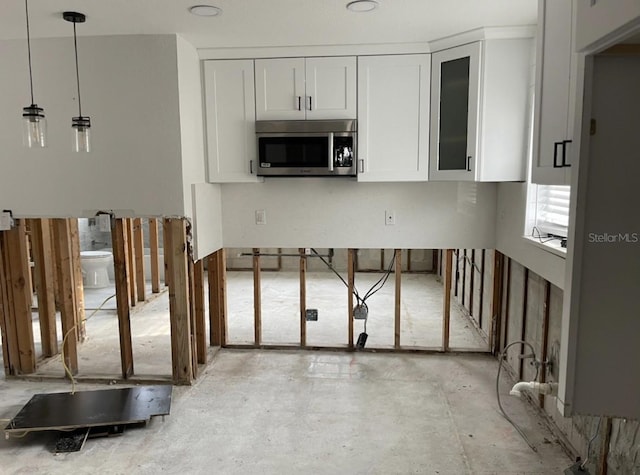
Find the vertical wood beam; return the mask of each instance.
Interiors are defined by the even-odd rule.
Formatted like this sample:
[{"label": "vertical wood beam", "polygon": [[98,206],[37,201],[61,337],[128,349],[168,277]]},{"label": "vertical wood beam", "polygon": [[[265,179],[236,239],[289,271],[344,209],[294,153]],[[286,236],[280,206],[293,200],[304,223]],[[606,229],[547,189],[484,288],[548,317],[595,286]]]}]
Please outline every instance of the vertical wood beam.
[{"label": "vertical wood beam", "polygon": [[434,249],[432,251],[432,269],[435,274],[438,274],[439,260],[439,256],[440,250]]},{"label": "vertical wood beam", "polygon": [[52,259],[51,234],[51,228],[49,219],[31,219],[30,224],[33,256],[35,267],[35,280],[37,296],[42,349],[44,357],[50,357],[58,353],[58,345],[54,288],[54,263]]},{"label": "vertical wood beam", "polygon": [[[486,253],[485,249],[482,249],[481,252],[480,281],[479,296],[479,302],[478,317],[479,327],[482,328],[483,316],[484,294],[485,269],[485,263]],[[491,336],[488,337],[491,339]]]},{"label": "vertical wood beam", "polygon": [[221,346],[222,344],[220,309],[221,305],[219,301],[220,296],[219,292],[218,253],[220,251],[216,251],[208,256],[208,280],[209,302],[209,333],[210,346]]},{"label": "vertical wood beam", "polygon": [[[460,274],[459,268],[460,258],[460,250],[456,248],[455,254],[456,258],[455,279],[454,294],[457,298],[458,297],[459,289],[458,291]],[[444,270],[443,273],[444,275]]]},{"label": "vertical wood beam", "polygon": [[181,219],[171,218],[165,218],[164,222],[165,250],[165,256],[167,260],[169,273],[169,293],[171,333],[173,382],[177,384],[190,384],[193,378],[192,363],[191,330],[190,307],[188,286],[187,243],[185,222]]},{"label": "vertical wood beam", "polygon": [[224,248],[217,251],[218,259],[218,267],[217,272],[219,311],[221,343],[221,347],[227,345],[227,337],[228,333],[227,328],[227,314],[226,271],[226,252]]},{"label": "vertical wood beam", "polygon": [[504,258],[503,254],[494,249],[493,276],[491,310],[491,328],[489,338],[489,347],[491,352],[496,356],[499,352],[500,339],[499,337],[501,325],[502,313],[503,283],[503,274]]},{"label": "vertical wood beam", "polygon": [[69,221],[70,237],[75,287],[74,301],[77,329],[77,335],[78,341],[84,341],[86,338],[84,290],[81,264],[80,247],[80,242],[78,222],[77,218],[71,218]]},{"label": "vertical wood beam", "polygon": [[401,249],[395,249],[395,302],[394,317],[395,315],[394,324],[394,346],[396,349],[400,348],[401,322],[401,291],[402,269],[402,253]]},{"label": "vertical wood beam", "polygon": [[67,342],[63,345],[64,361],[71,374],[77,374],[78,369],[76,325],[77,322],[75,312],[75,298],[74,294],[76,290],[74,279],[74,274],[72,258],[71,237],[70,223],[68,219],[54,219],[54,238],[57,258],[56,269],[58,280],[63,339]]},{"label": "vertical wood beam", "polygon": [[129,302],[130,306],[136,306],[137,302],[136,275],[136,268],[135,247],[134,243],[133,220],[130,218],[125,218],[127,238],[126,236],[127,250],[127,255],[129,275],[128,281],[130,297]]},{"label": "vertical wood beam", "polygon": [[348,249],[347,254],[348,289],[348,345],[349,349],[353,349],[354,345],[354,305],[353,300],[355,280],[355,249]]},{"label": "vertical wood beam", "polygon": [[461,302],[463,306],[465,305],[466,297],[466,280],[467,258],[467,249],[464,249],[463,251],[462,268],[463,266],[462,273],[462,284],[461,289],[462,291]]},{"label": "vertical wood beam", "polygon": [[306,283],[307,259],[304,248],[299,248],[300,259],[299,266],[299,296],[300,318],[300,346],[305,347],[307,343],[306,342],[307,331],[306,322]]},{"label": "vertical wood beam", "polygon": [[194,263],[191,257],[192,255],[189,243],[187,241],[187,262],[188,282],[189,304],[190,326],[190,338],[192,362],[192,374],[194,379],[198,377],[198,356],[197,333],[195,291],[195,282]]},{"label": "vertical wood beam", "polygon": [[[527,309],[528,305],[528,291],[529,269],[525,267],[524,272],[524,283],[523,298],[522,317],[521,338],[522,342],[526,340]],[[522,380],[523,376],[524,363],[524,359],[520,357],[519,362],[519,373],[518,371],[519,380]],[[524,353],[525,345],[521,345],[521,357]]]},{"label": "vertical wood beam", "polygon": [[254,301],[254,345],[259,346],[261,343],[262,330],[261,313],[261,291],[260,258],[259,254],[261,250],[258,248],[253,248],[253,267]]},{"label": "vertical wood beam", "polygon": [[[545,280],[545,297],[543,310],[542,333],[542,344],[540,361],[543,363],[540,373],[539,382],[544,383],[546,382],[546,376],[547,368],[546,363],[548,355],[548,337],[549,331],[550,309],[550,298],[551,286],[550,282]],[[541,393],[539,396],[539,404],[541,408],[544,408],[545,396]]]},{"label": "vertical wood beam", "polygon": [[133,218],[133,225],[134,248],[135,260],[135,273],[137,296],[137,301],[144,302],[146,299],[146,287],[144,267],[144,236],[141,218]]},{"label": "vertical wood beam", "polygon": [[476,270],[475,265],[475,249],[472,249],[470,255],[470,262],[469,266],[470,272],[470,276],[469,291],[470,289],[469,298],[469,315],[472,316],[474,315],[474,310],[473,306],[474,302],[475,275]]},{"label": "vertical wood beam", "polygon": [[14,362],[18,362],[19,358],[17,344],[17,338],[15,335],[15,327],[10,314],[12,314],[11,306],[9,300],[6,281],[7,269],[5,265],[4,252],[5,254],[4,232],[0,232],[0,330],[5,376],[16,375],[16,370]]},{"label": "vertical wood beam", "polygon": [[444,258],[443,275],[444,286],[443,309],[443,329],[442,348],[444,352],[449,351],[450,329],[451,290],[452,284],[452,273],[453,249],[446,249]]},{"label": "vertical wood beam", "polygon": [[133,362],[132,338],[130,322],[130,293],[128,283],[130,276],[128,265],[129,263],[127,254],[128,244],[127,220],[120,218],[111,218],[112,243],[114,262],[114,267],[119,335],[122,374],[125,379],[132,375],[134,371]]},{"label": "vertical wood beam", "polygon": [[510,307],[511,279],[511,259],[508,257],[506,257],[507,261],[506,272],[506,280],[505,299],[504,322],[504,332],[502,348],[503,349],[507,346],[508,342],[509,323],[510,311]]},{"label": "vertical wood beam", "polygon": [[165,233],[166,229],[166,219],[163,223],[163,248],[164,250],[163,255],[164,277],[164,283],[166,287],[168,287],[170,278],[170,272],[169,268],[170,264],[168,256],[167,256],[169,245],[167,234]]},{"label": "vertical wood beam", "polygon": [[152,288],[152,293],[160,293],[159,260],[159,250],[158,227],[158,222],[156,218],[151,218],[148,220],[149,228],[150,254],[151,284]]},{"label": "vertical wood beam", "polygon": [[197,362],[204,365],[207,361],[206,325],[205,314],[205,299],[204,276],[204,260],[201,259],[194,264],[194,285],[196,332]]},{"label": "vertical wood beam", "polygon": [[605,417],[605,424],[603,430],[602,440],[600,454],[598,468],[598,475],[607,475],[608,471],[608,457],[610,446],[611,435],[612,429],[612,419],[609,417]]}]

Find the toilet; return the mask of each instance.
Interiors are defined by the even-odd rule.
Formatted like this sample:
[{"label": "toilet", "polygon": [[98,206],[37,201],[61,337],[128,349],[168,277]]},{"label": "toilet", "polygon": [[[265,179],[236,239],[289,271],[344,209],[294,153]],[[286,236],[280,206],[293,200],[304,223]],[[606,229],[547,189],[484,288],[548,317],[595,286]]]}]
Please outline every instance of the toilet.
[{"label": "toilet", "polygon": [[102,288],[111,286],[108,271],[113,262],[113,256],[111,252],[105,251],[83,251],[80,253],[81,259],[81,263],[83,278],[83,284],[85,288]]}]

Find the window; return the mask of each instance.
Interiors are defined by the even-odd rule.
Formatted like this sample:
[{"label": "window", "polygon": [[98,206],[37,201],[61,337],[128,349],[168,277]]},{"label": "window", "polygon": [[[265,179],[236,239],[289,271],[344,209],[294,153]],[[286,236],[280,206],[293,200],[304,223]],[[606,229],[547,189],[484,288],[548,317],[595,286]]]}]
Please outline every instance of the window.
[{"label": "window", "polygon": [[567,232],[569,219],[570,186],[537,185],[536,189],[535,212],[535,219],[532,224],[531,236],[542,241],[557,239],[566,243]]}]

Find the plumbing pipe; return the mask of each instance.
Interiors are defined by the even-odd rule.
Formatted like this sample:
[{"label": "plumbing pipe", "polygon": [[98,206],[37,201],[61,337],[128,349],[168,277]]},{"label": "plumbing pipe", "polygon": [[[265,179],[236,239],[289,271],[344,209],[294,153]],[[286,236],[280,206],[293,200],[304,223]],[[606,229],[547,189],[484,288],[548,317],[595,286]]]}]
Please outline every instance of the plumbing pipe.
[{"label": "plumbing pipe", "polygon": [[515,384],[511,390],[509,395],[520,397],[523,390],[537,391],[540,394],[551,395],[555,395],[557,392],[557,383],[540,383],[535,381],[527,382],[522,381]]}]

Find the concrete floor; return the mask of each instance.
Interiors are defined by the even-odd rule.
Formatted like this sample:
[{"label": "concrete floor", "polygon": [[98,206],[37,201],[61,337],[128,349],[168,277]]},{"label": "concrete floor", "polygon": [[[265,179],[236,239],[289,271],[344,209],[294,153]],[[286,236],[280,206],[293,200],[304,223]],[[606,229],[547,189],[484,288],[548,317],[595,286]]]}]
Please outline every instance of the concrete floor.
[{"label": "concrete floor", "polygon": [[[54,455],[47,450],[54,436],[48,433],[30,434],[21,439],[0,440],[0,465],[2,473],[126,473],[155,474],[159,473],[288,474],[298,473],[321,474],[351,473],[364,474],[417,473],[446,474],[557,474],[571,463],[527,402],[506,396],[510,383],[505,379],[501,387],[506,410],[520,423],[539,451],[535,454],[498,412],[495,397],[496,360],[490,356],[466,355],[426,355],[238,350],[221,350],[193,387],[174,387],[171,416],[154,419],[147,427],[129,430],[121,437],[89,440],[80,453]],[[11,418],[34,393],[69,390],[64,383],[38,383],[0,380],[0,418]],[[92,389],[96,386],[81,385],[79,389]]]}]

